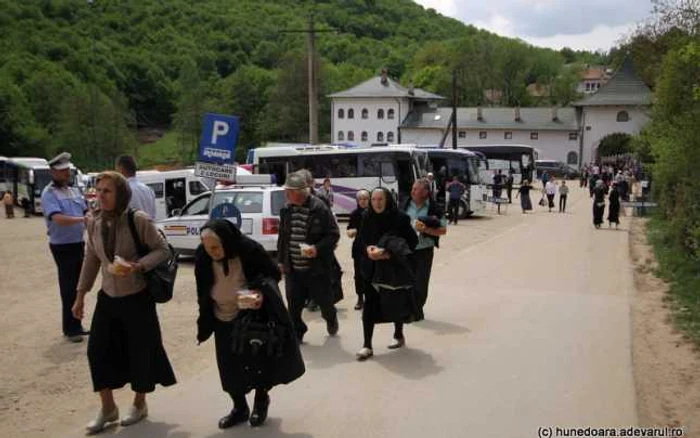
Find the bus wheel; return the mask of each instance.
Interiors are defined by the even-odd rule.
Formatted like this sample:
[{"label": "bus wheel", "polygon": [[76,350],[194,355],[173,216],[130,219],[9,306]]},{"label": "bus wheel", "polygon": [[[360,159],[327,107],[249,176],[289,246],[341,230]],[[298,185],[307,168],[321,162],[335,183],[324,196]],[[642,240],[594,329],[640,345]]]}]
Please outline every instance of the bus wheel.
[{"label": "bus wheel", "polygon": [[462,200],[459,206],[458,215],[460,219],[464,219],[471,216],[474,212],[470,210],[469,205],[467,202]]}]

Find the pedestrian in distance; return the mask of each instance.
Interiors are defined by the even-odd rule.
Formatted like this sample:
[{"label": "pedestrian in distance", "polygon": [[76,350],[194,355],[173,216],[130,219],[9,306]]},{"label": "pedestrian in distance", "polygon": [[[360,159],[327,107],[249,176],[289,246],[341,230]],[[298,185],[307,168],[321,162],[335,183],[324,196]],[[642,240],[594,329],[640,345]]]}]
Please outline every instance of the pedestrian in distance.
[{"label": "pedestrian in distance", "polygon": [[506,177],[502,174],[502,170],[499,169],[493,177],[493,188],[492,190],[494,199],[500,199],[502,195],[502,190],[506,180]]},{"label": "pedestrian in distance", "polygon": [[556,183],[554,179],[550,179],[547,183],[545,187],[545,193],[547,198],[549,211],[551,213],[553,208],[555,207],[554,201],[557,191],[557,187]]},{"label": "pedestrian in distance", "polygon": [[567,186],[566,181],[567,180],[562,180],[561,186],[559,188],[559,212],[561,213],[565,213],[566,211],[567,200],[569,191],[569,186]]},{"label": "pedestrian in distance", "polygon": [[326,177],[322,185],[319,189],[317,193],[318,197],[320,198],[332,209],[334,202],[334,196],[330,177]]},{"label": "pedestrian in distance", "polygon": [[609,195],[608,218],[607,217],[610,228],[614,222],[616,228],[618,228],[620,222],[619,218],[620,210],[620,200],[619,183],[613,183],[612,188]]},{"label": "pedestrian in distance", "polygon": [[[102,282],[93,316],[87,352],[94,391],[100,394],[101,407],[95,419],[86,426],[88,434],[98,433],[119,419],[119,411],[113,396],[113,391],[129,384],[135,395],[128,414],[121,420],[121,426],[129,426],[146,418],[148,414],[146,395],[154,391],[156,384],[169,387],[177,382],[163,344],[155,302],[149,292],[144,274],[166,260],[169,254],[167,243],[147,214],[141,211],[130,212],[128,207],[131,194],[127,180],[117,172],[108,171],[100,174],[96,180],[100,208],[87,223],[87,250],[78,285],[78,292],[72,311],[77,321],[84,317],[84,297],[92,288],[98,274],[102,275]],[[135,239],[140,240],[150,251],[141,257]],[[130,223],[132,219],[135,230],[133,235]]]},{"label": "pedestrian in distance", "polygon": [[547,171],[544,171],[542,174],[541,178],[543,189],[544,191],[546,188],[547,181],[548,183],[552,177],[551,176]]},{"label": "pedestrian in distance", "polygon": [[524,215],[528,211],[532,211],[533,208],[530,196],[530,192],[533,188],[533,186],[529,184],[529,180],[524,180],[521,185],[515,198],[520,197],[521,203],[521,207]]},{"label": "pedestrian in distance", "polygon": [[[197,339],[200,344],[214,335],[217,365],[222,388],[230,397],[233,403],[233,409],[217,423],[220,429],[226,429],[248,421],[252,427],[261,426],[266,420],[270,403],[269,391],[277,385],[290,383],[304,374],[305,368],[290,316],[282,300],[278,285],[280,273],[276,264],[260,244],[242,234],[236,226],[226,219],[216,219],[207,223],[201,230],[201,243],[196,251],[195,272],[199,308]],[[255,389],[252,414],[246,399],[246,394]],[[263,333],[255,332],[262,325]]]},{"label": "pedestrian in distance", "polygon": [[370,198],[370,193],[363,189],[358,191],[356,195],[357,207],[350,215],[346,233],[349,238],[353,239],[352,249],[351,252],[354,264],[354,281],[357,298],[357,302],[353,309],[358,310],[362,310],[364,303],[364,294],[363,289],[364,287],[361,272],[361,266],[362,252],[360,239],[357,237],[361,226],[363,216],[368,207]]},{"label": "pedestrian in distance", "polygon": [[430,277],[431,275],[435,247],[439,247],[439,238],[447,233],[447,224],[444,212],[430,197],[430,183],[425,179],[418,179],[412,186],[411,196],[405,204],[403,210],[410,218],[418,237],[418,242],[412,255],[410,256],[415,277],[415,295],[422,310],[428,299]]},{"label": "pedestrian in distance", "polygon": [[152,220],[156,220],[156,212],[155,193],[151,188],[140,182],[136,178],[137,166],[134,157],[127,155],[122,155],[117,159],[116,170],[126,178],[130,187],[132,195],[129,207],[138,210],[144,211]]},{"label": "pedestrian in distance", "polygon": [[465,185],[459,181],[457,175],[454,175],[451,181],[447,184],[446,189],[448,193],[448,214],[450,222],[456,225],[458,224],[459,214],[459,207],[463,196],[467,189]]},{"label": "pedestrian in distance", "polygon": [[366,299],[362,317],[364,341],[363,346],[356,354],[358,360],[363,361],[373,356],[373,348],[372,341],[375,324],[389,322],[394,324],[394,338],[388,349],[402,348],[406,344],[403,329],[404,323],[423,319],[421,307],[414,292],[415,278],[408,256],[418,243],[418,238],[410,222],[410,217],[397,209],[392,194],[385,187],[372,190],[371,203],[363,217],[359,238],[362,254],[361,267]]},{"label": "pedestrian in distance", "polygon": [[514,182],[514,169],[510,168],[506,179],[505,186],[507,194],[508,202],[510,204],[512,204],[512,194]]},{"label": "pedestrian in distance", "polygon": [[334,303],[332,285],[335,268],[335,260],[334,251],[339,239],[339,230],[336,220],[328,207],[317,197],[311,195],[304,176],[299,173],[288,174],[284,187],[288,203],[281,209],[278,243],[278,264],[285,276],[286,297],[297,337],[301,343],[308,329],[301,316],[306,299],[313,299],[319,306],[330,336],[335,336],[339,328],[337,313]]},{"label": "pedestrian in distance", "polygon": [[24,218],[28,218],[31,217],[31,213],[32,213],[29,199],[23,196],[20,202],[22,208],[24,212]]},{"label": "pedestrian in distance", "polygon": [[608,192],[608,188],[607,187],[602,179],[597,179],[594,186],[592,197],[594,201],[593,204],[593,223],[596,228],[600,228],[603,222],[603,219],[605,207],[605,197]]},{"label": "pedestrian in distance", "polygon": [[3,203],[5,208],[6,218],[9,219],[14,218],[14,198],[11,191],[7,190],[4,194],[2,198]]},{"label": "pedestrian in distance", "polygon": [[76,298],[76,292],[84,257],[84,237],[85,225],[88,220],[88,207],[79,189],[71,186],[70,160],[72,155],[64,152],[50,160],[49,164],[52,181],[44,189],[41,196],[42,207],[49,238],[49,246],[58,270],[58,276],[62,307],[62,325],[63,335],[71,342],[82,342],[84,336],[88,334],[83,328],[81,320],[75,317],[71,310]]}]

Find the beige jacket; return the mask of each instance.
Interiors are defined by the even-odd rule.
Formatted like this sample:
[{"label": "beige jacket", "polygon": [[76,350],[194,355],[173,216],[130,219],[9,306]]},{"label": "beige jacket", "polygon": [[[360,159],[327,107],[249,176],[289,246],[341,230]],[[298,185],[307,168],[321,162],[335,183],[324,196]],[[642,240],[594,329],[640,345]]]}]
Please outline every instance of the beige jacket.
[{"label": "beige jacket", "polygon": [[[81,292],[89,292],[93,286],[97,275],[101,270],[102,278],[102,290],[111,297],[122,297],[143,291],[146,287],[146,281],[142,273],[137,273],[124,277],[118,277],[110,273],[108,269],[110,262],[105,253],[101,231],[102,217],[98,214],[89,220],[87,228],[86,253],[77,290]],[[151,270],[168,257],[168,250],[167,243],[147,214],[141,211],[135,211],[134,220],[139,238],[143,245],[150,249],[150,253],[143,257],[139,257],[130,231],[126,212],[116,221],[117,233],[115,254],[128,261],[141,263],[145,271]]]}]

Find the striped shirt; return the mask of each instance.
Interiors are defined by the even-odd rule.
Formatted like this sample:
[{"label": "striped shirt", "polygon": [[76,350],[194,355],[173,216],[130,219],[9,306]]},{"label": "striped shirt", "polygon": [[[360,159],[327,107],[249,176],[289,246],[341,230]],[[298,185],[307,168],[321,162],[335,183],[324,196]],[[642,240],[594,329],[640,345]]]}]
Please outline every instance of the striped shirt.
[{"label": "striped shirt", "polygon": [[306,242],[309,218],[309,207],[290,205],[291,219],[291,233],[289,243],[289,254],[293,269],[297,271],[305,271],[310,269],[310,259],[303,256],[301,251],[300,244]]}]

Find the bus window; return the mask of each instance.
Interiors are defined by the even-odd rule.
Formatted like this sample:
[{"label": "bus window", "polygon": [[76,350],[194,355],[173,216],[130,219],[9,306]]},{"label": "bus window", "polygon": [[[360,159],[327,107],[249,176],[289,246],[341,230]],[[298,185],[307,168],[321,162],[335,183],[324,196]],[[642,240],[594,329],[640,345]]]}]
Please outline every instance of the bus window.
[{"label": "bus window", "polygon": [[194,196],[198,195],[207,191],[207,188],[199,181],[190,181],[189,184],[189,190],[191,195]]},{"label": "bus window", "polygon": [[154,191],[156,199],[160,199],[164,197],[164,184],[162,183],[153,183],[149,184],[145,184]]}]

